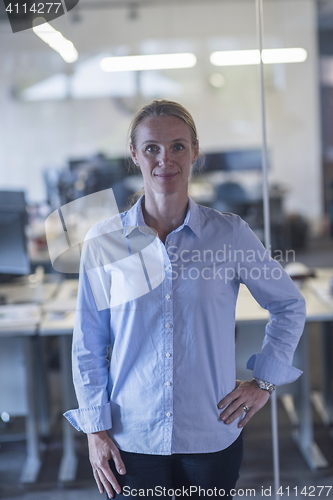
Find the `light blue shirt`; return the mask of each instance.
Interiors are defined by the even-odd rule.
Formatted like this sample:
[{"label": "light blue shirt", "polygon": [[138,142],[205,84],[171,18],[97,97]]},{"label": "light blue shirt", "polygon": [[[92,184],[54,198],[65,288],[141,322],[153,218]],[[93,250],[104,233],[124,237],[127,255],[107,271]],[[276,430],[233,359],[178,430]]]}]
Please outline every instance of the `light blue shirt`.
[{"label": "light blue shirt", "polygon": [[[304,327],[305,313],[304,299],[278,262],[273,260],[248,225],[237,215],[219,212],[199,205],[190,199],[184,223],[168,235],[164,244],[146,224],[143,217],[140,199],[130,210],[94,226],[88,234],[83,252],[73,344],[73,374],[79,409],[68,411],[65,415],[74,427],[87,433],[107,430],[121,450],[132,452],[158,454],[215,452],[226,448],[236,439],[241,431],[237,426],[239,419],[226,426],[219,418],[218,402],[235,388],[235,308],[240,283],[244,283],[261,306],[271,312],[261,353],[253,354],[247,364],[254,376],[278,385],[289,383],[297,379],[302,372],[292,366],[293,354]],[[109,346],[113,346],[110,362],[107,357]]]}]

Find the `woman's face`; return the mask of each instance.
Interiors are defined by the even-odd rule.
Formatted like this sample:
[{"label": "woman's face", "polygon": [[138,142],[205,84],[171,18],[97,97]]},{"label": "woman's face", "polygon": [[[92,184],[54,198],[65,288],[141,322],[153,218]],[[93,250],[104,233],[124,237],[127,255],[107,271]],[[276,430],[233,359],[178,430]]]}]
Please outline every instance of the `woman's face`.
[{"label": "woman's face", "polygon": [[136,150],[131,146],[131,152],[134,163],[139,164],[143,176],[146,194],[153,192],[160,194],[172,194],[178,192],[187,196],[188,181],[192,165],[198,156],[198,145],[194,146],[191,141],[191,133],[187,124],[182,120],[173,116],[154,116],[143,119],[136,129]]}]

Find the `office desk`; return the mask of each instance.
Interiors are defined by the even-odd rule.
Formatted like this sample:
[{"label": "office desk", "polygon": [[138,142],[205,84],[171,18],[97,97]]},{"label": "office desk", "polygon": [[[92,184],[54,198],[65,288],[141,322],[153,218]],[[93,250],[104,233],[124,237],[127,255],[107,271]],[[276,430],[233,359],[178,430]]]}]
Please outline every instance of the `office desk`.
[{"label": "office desk", "polygon": [[[299,368],[303,370],[303,374],[295,384],[299,386],[300,393],[299,398],[295,398],[295,411],[292,406],[292,400],[286,396],[281,397],[283,401],[292,421],[295,425],[293,436],[303,456],[312,470],[323,467],[327,467],[328,463],[313,439],[313,422],[311,402],[311,383],[310,376],[311,372],[309,348],[309,341],[308,324],[311,322],[319,322],[326,325],[333,320],[333,312],[313,291],[307,282],[301,291],[306,301],[307,314],[305,328],[295,355],[296,362],[298,362]],[[297,420],[292,416],[297,415]]]},{"label": "office desk", "polygon": [[[288,414],[290,419],[294,426],[293,437],[310,468],[314,469],[328,466],[328,463],[315,442],[313,436],[313,424],[311,400],[310,362],[309,351],[308,324],[311,322],[320,322],[327,326],[333,319],[333,310],[314,289],[320,281],[322,287],[327,281],[327,276],[330,270],[318,270],[318,279],[308,280],[301,289],[301,291],[306,301],[306,308],[307,312],[305,329],[295,353],[295,361],[299,368],[303,371],[303,375],[289,387],[296,386],[297,388],[298,397],[294,397],[290,394],[286,393],[281,395],[281,399]],[[269,314],[266,310],[262,309],[249,292],[246,287],[242,285],[240,289],[236,312],[236,320],[237,324],[266,324],[269,318]],[[326,335],[325,339],[331,339],[331,335]],[[327,358],[329,351],[325,350]],[[327,387],[327,393],[330,394],[330,392]],[[329,400],[332,402],[332,395]]]},{"label": "office desk", "polygon": [[[77,292],[78,284],[78,280],[67,280],[62,282],[54,299],[47,302],[43,307],[43,312],[39,332],[41,336],[46,336],[55,335],[59,337],[61,373],[62,401],[62,408],[63,412],[77,405],[72,383],[71,356],[71,352],[72,336],[74,324]],[[63,452],[58,477],[59,481],[64,482],[72,481],[75,479],[77,467],[77,459],[75,449],[75,430],[64,417],[62,421],[63,441]]]},{"label": "office desk", "polygon": [[[25,280],[21,282],[17,282],[8,284],[0,284],[0,295],[6,299],[6,304],[15,304],[24,305],[37,304],[42,302],[45,303],[53,298],[56,292],[60,281],[54,278],[54,281],[47,281],[40,283],[36,280]],[[48,280],[52,278],[47,275],[43,279]]]},{"label": "office desk", "polygon": [[[39,303],[30,303],[34,301],[47,300],[56,292],[57,283],[50,283],[40,284],[27,282],[22,284],[0,285],[0,295],[6,298],[8,304],[0,306],[0,341],[7,339],[12,341],[16,340],[18,349],[22,349],[24,358],[24,377],[26,385],[23,389],[26,401],[17,401],[19,415],[24,412],[26,420],[27,457],[20,478],[21,483],[31,483],[36,480],[41,464],[39,445],[39,432],[38,425],[40,414],[36,393],[36,380],[34,368],[41,365],[36,358],[36,352],[35,345],[37,338],[38,329],[41,318],[41,309]],[[14,408],[18,396],[15,392],[11,397]],[[2,397],[2,404],[6,404]],[[9,381],[7,376],[4,380]]]},{"label": "office desk", "polygon": [[[325,425],[332,428],[333,420],[333,396],[332,392],[333,374],[332,362],[333,350],[333,295],[330,289],[330,280],[333,276],[333,268],[328,268],[324,269],[317,269],[316,278],[309,280],[308,285],[320,300],[328,307],[331,312],[332,317],[329,321],[325,321],[322,325],[321,336],[321,354],[323,362],[322,365],[322,373],[321,390],[312,392],[312,401],[316,409]],[[333,430],[331,429],[330,433],[333,438]]]},{"label": "office desk", "polygon": [[[38,324],[40,319],[40,308],[37,306],[17,306],[0,306],[0,337],[7,338],[17,337],[16,341],[19,345],[17,350],[22,349],[25,363],[25,369],[26,387],[24,392],[26,393],[26,423],[27,457],[20,478],[20,482],[34,482],[38,474],[41,464],[39,449],[37,411],[34,390],[34,374],[33,369],[34,361],[32,336],[36,336]],[[19,315],[26,313],[29,318],[29,321],[21,320],[15,321],[15,314]],[[21,410],[24,403],[20,402]]]}]

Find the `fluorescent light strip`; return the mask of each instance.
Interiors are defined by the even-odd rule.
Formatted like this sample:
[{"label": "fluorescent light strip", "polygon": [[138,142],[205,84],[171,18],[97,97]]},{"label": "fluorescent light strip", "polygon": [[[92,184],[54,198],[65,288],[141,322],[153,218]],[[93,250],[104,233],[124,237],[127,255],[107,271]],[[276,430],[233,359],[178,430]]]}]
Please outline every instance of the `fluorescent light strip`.
[{"label": "fluorescent light strip", "polygon": [[213,65],[218,66],[225,66],[248,65],[259,64],[260,60],[260,55],[258,50],[239,50],[237,51],[227,51],[213,52],[210,57],[210,61]]},{"label": "fluorescent light strip", "polygon": [[173,54],[144,55],[138,56],[112,57],[102,58],[100,65],[101,69],[106,72],[134,71],[153,70],[169,69],[186,68],[190,68],[196,65],[196,56],[191,53],[177,53]]},{"label": "fluorescent light strip", "polygon": [[[34,33],[53,49],[59,53],[64,60],[68,63],[75,62],[78,58],[78,53],[72,42],[67,39],[58,31],[53,28],[49,23],[44,20],[45,22],[39,25],[32,28]],[[36,18],[39,20],[42,18]]]},{"label": "fluorescent light strip", "polygon": [[286,63],[295,63],[304,62],[307,58],[307,51],[302,48],[287,48],[283,49],[264,49],[262,52],[262,57],[263,63],[267,64]]},{"label": "fluorescent light strip", "polygon": [[[210,60],[213,65],[220,66],[252,65],[258,65],[260,62],[260,54],[259,50],[239,50],[235,51],[227,51],[213,52],[210,57]],[[307,59],[307,51],[302,48],[285,48],[281,49],[264,49],[262,52],[262,60],[264,64],[290,63],[303,62]]]}]

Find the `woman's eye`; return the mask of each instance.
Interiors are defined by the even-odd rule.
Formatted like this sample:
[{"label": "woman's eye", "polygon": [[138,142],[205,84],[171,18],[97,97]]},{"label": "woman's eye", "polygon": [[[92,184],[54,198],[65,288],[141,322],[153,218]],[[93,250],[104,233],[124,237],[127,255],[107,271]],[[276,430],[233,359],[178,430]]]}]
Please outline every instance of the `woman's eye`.
[{"label": "woman's eye", "polygon": [[182,144],[177,144],[174,146],[177,151],[180,151],[184,149],[184,145]]},{"label": "woman's eye", "polygon": [[150,145],[146,147],[146,152],[152,153],[157,151],[157,147],[154,145]]}]

